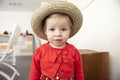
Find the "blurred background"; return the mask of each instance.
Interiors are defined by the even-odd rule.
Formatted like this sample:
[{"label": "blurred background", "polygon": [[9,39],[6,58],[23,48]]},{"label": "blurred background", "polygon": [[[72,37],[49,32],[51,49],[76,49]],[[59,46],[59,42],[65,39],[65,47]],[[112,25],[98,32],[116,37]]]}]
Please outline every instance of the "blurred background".
[{"label": "blurred background", "polygon": [[[119,55],[120,49],[120,6],[120,0],[65,0],[74,4],[79,7],[82,12],[83,16],[83,24],[80,30],[74,37],[70,38],[68,42],[72,43],[73,44],[79,49],[87,49],[99,51],[108,51],[110,54],[111,72],[110,74],[111,80],[116,80],[120,79],[120,53]],[[24,37],[23,39],[20,38],[18,44],[22,45],[22,49],[21,46],[18,46],[16,52],[20,55],[24,55],[20,53],[20,50],[27,53],[27,55],[32,55],[34,50],[40,45],[47,42],[37,37],[33,32],[31,28],[31,17],[35,9],[42,4],[44,4],[54,0],[0,0],[0,34],[2,34],[6,31],[8,32],[8,36],[9,35],[11,31],[14,24],[16,24],[20,26],[21,28],[21,32],[20,36]],[[34,41],[32,36],[30,39],[30,35],[26,37],[27,34],[31,34],[35,36],[35,40]],[[26,43],[19,43],[23,40]],[[28,47],[23,49],[23,47],[26,47],[26,46]],[[35,41],[37,40],[38,38],[38,41]],[[33,51],[30,50],[32,49]]]}]

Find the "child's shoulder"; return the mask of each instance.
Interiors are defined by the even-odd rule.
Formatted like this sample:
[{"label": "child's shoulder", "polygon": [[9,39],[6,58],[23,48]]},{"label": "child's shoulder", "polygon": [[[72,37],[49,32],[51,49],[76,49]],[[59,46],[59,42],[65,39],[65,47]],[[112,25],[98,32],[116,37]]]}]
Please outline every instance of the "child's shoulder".
[{"label": "child's shoulder", "polygon": [[35,50],[42,50],[47,48],[47,43],[45,43],[41,45]]},{"label": "child's shoulder", "polygon": [[68,43],[68,47],[72,49],[76,49],[74,50],[78,49],[72,44]]},{"label": "child's shoulder", "polygon": [[46,49],[47,45],[46,47],[47,43],[45,43],[43,44],[37,48],[36,49],[34,52],[35,55],[39,55],[45,51],[46,51]]},{"label": "child's shoulder", "polygon": [[68,43],[68,49],[67,49],[69,53],[71,53],[72,56],[75,56],[80,54],[77,48],[72,44]]},{"label": "child's shoulder", "polygon": [[78,49],[72,44],[68,43],[68,51],[72,52],[76,52],[77,51],[78,53]]}]

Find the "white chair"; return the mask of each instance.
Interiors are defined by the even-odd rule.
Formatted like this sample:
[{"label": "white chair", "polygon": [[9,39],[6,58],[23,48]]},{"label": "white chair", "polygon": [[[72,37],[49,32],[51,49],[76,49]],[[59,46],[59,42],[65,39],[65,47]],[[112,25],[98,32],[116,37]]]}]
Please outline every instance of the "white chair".
[{"label": "white chair", "polygon": [[1,55],[0,61],[0,65],[3,65],[10,68],[12,71],[13,69],[13,74],[14,75],[10,76],[4,72],[0,70],[0,75],[1,75],[7,79],[8,80],[14,80],[14,79],[16,75],[19,76],[20,74],[19,73],[13,65],[15,65],[16,60],[15,55],[14,53],[13,55],[13,51],[16,43],[19,36],[20,31],[20,27],[16,25],[15,25],[12,30],[12,32],[10,36],[9,40],[7,44],[7,47],[4,51],[0,52],[0,57]]}]

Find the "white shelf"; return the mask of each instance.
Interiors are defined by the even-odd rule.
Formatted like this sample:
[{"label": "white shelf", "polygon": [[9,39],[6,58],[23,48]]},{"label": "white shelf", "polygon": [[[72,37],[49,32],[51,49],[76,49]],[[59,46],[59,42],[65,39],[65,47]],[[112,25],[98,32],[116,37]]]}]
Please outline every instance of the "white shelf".
[{"label": "white shelf", "polygon": [[33,55],[33,36],[28,36],[24,37],[20,37],[14,49],[14,52],[16,56],[24,56]]},{"label": "white shelf", "polygon": [[16,56],[20,55],[18,56],[22,55],[20,56],[27,55],[32,55],[33,53],[33,48],[28,48],[24,45],[16,45],[14,49],[14,52]]},{"label": "white shelf", "polygon": [[26,53],[22,54],[20,53],[16,53],[15,56],[32,56],[34,54],[32,53]]}]

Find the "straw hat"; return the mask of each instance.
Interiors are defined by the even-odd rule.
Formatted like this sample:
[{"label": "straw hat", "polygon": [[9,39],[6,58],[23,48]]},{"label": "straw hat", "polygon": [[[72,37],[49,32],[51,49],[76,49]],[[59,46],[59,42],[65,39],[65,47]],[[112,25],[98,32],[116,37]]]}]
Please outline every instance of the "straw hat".
[{"label": "straw hat", "polygon": [[39,37],[43,39],[47,40],[47,38],[44,32],[43,27],[43,20],[49,15],[55,13],[62,13],[67,15],[71,18],[73,22],[73,27],[72,25],[73,29],[71,35],[70,33],[70,37],[71,37],[77,33],[81,27],[83,20],[83,18],[80,10],[74,5],[73,4],[66,1],[53,1],[55,2],[50,2],[40,6],[40,7],[37,8],[33,14],[31,22],[32,28],[35,34]]}]

